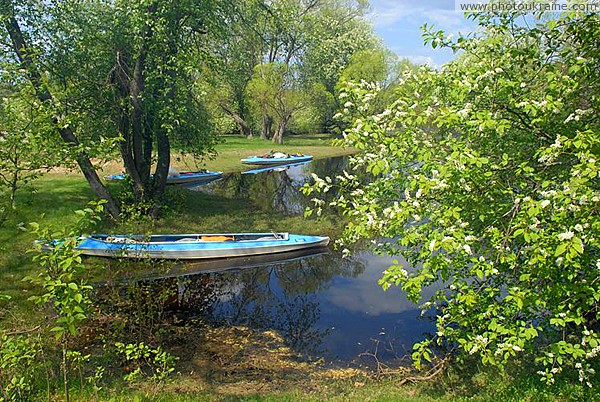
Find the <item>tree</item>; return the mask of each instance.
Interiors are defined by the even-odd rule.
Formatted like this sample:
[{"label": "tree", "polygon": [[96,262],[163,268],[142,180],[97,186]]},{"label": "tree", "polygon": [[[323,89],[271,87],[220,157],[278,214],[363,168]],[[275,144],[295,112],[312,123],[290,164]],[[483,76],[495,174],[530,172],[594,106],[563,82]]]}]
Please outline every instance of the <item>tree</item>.
[{"label": "tree", "polygon": [[43,174],[47,170],[58,165],[62,162],[65,155],[63,147],[57,146],[58,141],[55,137],[55,132],[52,128],[52,119],[39,104],[29,104],[30,97],[28,93],[14,92],[0,99],[0,226],[17,206],[16,199],[17,191],[34,179]]},{"label": "tree", "polygon": [[306,107],[306,95],[298,88],[293,86],[292,78],[288,78],[292,71],[284,63],[270,63],[268,64],[262,64],[255,67],[255,73],[247,88],[249,95],[254,101],[257,109],[261,112],[263,116],[275,116],[275,120],[276,128],[272,138],[275,143],[283,143],[283,134],[294,112]]},{"label": "tree", "polygon": [[[158,214],[164,193],[172,145],[199,157],[212,150],[215,138],[207,124],[207,116],[203,109],[202,101],[194,91],[195,58],[203,46],[202,38],[209,29],[220,29],[220,2],[182,2],[156,1],[135,2],[98,0],[91,2],[66,1],[56,5],[33,1],[12,2],[2,9],[4,26],[12,42],[12,48],[38,94],[38,98],[55,111],[55,125],[65,141],[79,148],[78,163],[96,194],[108,200],[107,208],[115,217],[119,211],[110,194],[100,181],[86,151],[107,137],[120,139],[119,149],[126,172],[131,178],[133,193],[138,201],[149,205],[148,211],[153,215]],[[151,170],[154,160],[157,164],[152,176]],[[31,43],[44,44],[34,48]]]},{"label": "tree", "polygon": [[[52,116],[53,123],[65,143],[69,144],[73,150],[74,157],[87,180],[92,190],[98,197],[107,200],[107,209],[115,218],[119,213],[119,209],[112,197],[100,180],[90,160],[89,156],[70,126],[63,111],[50,91],[47,81],[40,71],[37,51],[29,45],[18,21],[15,7],[11,1],[4,1],[0,9],[0,16],[16,58],[27,78],[31,83],[37,99],[49,109]],[[31,29],[32,34],[37,30]]]},{"label": "tree", "polygon": [[229,117],[238,128],[242,136],[253,137],[253,124],[246,88],[252,76],[254,67],[262,62],[264,43],[263,33],[265,21],[264,10],[256,0],[232,4],[226,31],[220,31],[215,34],[209,33],[210,48],[217,58],[205,61],[204,72],[199,78],[203,90],[207,95],[213,118],[223,114]]},{"label": "tree", "polygon": [[[251,1],[236,5],[229,26],[228,38],[215,40],[216,51],[224,63],[216,70],[220,72],[219,83],[212,93],[218,96],[219,107],[234,120],[244,135],[248,135],[252,120],[260,122],[261,138],[276,138],[278,142],[281,135],[277,130],[288,125],[280,126],[276,121],[292,120],[298,112],[319,120],[314,125],[321,129],[328,125],[334,112],[330,100],[335,94],[334,87],[342,71],[350,61],[350,56],[356,51],[380,45],[372,32],[372,27],[362,20],[366,6],[363,2],[339,0],[312,0],[293,2],[280,0],[271,2]],[[286,66],[289,70],[284,75],[286,88],[293,88],[295,91],[286,91],[287,104],[305,104],[299,108],[294,107],[291,116],[268,114],[273,110],[265,105],[257,107],[257,100],[248,97],[256,88],[249,90],[248,85],[257,77],[255,71],[256,65],[273,63]],[[254,103],[253,118],[248,116],[250,102]],[[311,100],[324,100],[328,102],[311,104]],[[322,89],[328,91],[329,95],[323,93]],[[303,98],[305,102],[299,102],[299,98]]]},{"label": "tree", "polygon": [[381,49],[367,49],[355,52],[350,58],[350,62],[342,72],[339,79],[341,83],[350,81],[359,82],[362,80],[375,83],[382,83],[387,78],[388,72],[388,64],[386,61],[386,53]]},{"label": "tree", "polygon": [[[459,361],[478,356],[484,364],[503,366],[518,357],[537,367],[543,380],[552,383],[561,372],[575,371],[583,385],[589,380],[600,345],[598,329],[600,288],[597,278],[600,266],[599,173],[600,129],[599,125],[600,53],[597,39],[600,34],[600,19],[597,14],[571,13],[548,19],[542,12],[532,27],[518,23],[519,14],[486,13],[475,16],[481,28],[480,34],[451,41],[440,31],[426,30],[425,39],[434,46],[449,46],[463,55],[439,71],[424,67],[402,75],[394,102],[379,114],[367,113],[376,91],[365,85],[350,84],[346,90],[347,112],[355,117],[354,126],[346,132],[344,144],[362,150],[352,161],[353,172],[365,171],[373,180],[366,184],[360,174],[348,174],[339,177],[342,194],[335,203],[350,219],[345,238],[347,242],[363,238],[390,239],[377,242],[377,251],[404,256],[414,269],[395,263],[385,271],[380,283],[386,288],[393,285],[401,286],[415,302],[424,286],[440,280],[445,286],[423,308],[436,307],[438,335],[415,346],[415,363],[432,358],[431,346],[437,344],[453,345]],[[320,179],[310,191],[329,188],[329,183]]]}]

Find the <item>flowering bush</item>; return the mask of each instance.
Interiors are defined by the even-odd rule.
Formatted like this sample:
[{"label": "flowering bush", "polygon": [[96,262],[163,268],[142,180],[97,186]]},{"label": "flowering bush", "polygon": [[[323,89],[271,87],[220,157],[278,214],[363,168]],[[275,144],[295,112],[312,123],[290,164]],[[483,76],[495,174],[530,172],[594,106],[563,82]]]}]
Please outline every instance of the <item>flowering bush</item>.
[{"label": "flowering bush", "polygon": [[438,71],[427,67],[405,73],[397,87],[395,101],[382,111],[372,113],[369,103],[378,90],[363,84],[351,84],[345,88],[343,118],[353,120],[353,127],[345,132],[344,145],[356,147],[360,152],[351,160],[354,170],[364,169],[376,178],[366,183],[355,175],[341,175],[334,181],[320,180],[306,192],[322,192],[339,185],[342,194],[332,204],[350,218],[343,243],[367,239],[388,238],[389,242],[374,243],[377,251],[403,256],[416,268],[409,270],[397,262],[385,271],[380,282],[384,288],[394,285],[402,287],[412,300],[419,301],[421,288],[440,280],[445,286],[422,307],[437,306],[437,335],[415,346],[414,360],[417,367],[433,353],[430,349],[435,343],[455,346],[458,360],[477,355],[484,364],[503,366],[512,359],[528,359],[539,365],[540,378],[550,383],[564,370],[576,370],[582,383],[591,386],[593,364],[600,351],[598,302],[600,298],[599,205],[599,163],[600,142],[598,89],[600,85],[599,16],[573,13],[549,18],[538,14],[535,26],[519,23],[520,15],[478,14],[479,33],[453,40],[426,27],[425,40],[436,46],[446,46],[461,52],[457,59]]}]

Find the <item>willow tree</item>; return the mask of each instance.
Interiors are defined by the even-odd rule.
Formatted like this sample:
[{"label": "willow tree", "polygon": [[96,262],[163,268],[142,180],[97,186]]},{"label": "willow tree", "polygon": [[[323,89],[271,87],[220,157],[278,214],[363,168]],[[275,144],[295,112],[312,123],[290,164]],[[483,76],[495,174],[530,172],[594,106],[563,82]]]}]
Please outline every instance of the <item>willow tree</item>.
[{"label": "willow tree", "polygon": [[[194,74],[198,55],[202,53],[204,34],[211,29],[219,29],[219,3],[212,1],[181,1],[151,0],[139,2],[97,0],[88,2],[70,1],[52,2],[15,0],[4,2],[1,10],[3,26],[14,54],[14,61],[20,65],[36,92],[38,99],[54,112],[56,128],[66,143],[76,150],[75,158],[95,194],[108,200],[108,209],[114,217],[119,214],[119,208],[109,192],[99,179],[90,157],[101,156],[94,153],[97,144],[109,139],[116,139],[125,170],[131,179],[133,193],[137,201],[147,204],[152,215],[158,214],[164,193],[172,146],[199,157],[212,150],[215,140],[207,124],[202,102],[194,92]],[[156,166],[152,175],[151,169],[155,160]]]}]

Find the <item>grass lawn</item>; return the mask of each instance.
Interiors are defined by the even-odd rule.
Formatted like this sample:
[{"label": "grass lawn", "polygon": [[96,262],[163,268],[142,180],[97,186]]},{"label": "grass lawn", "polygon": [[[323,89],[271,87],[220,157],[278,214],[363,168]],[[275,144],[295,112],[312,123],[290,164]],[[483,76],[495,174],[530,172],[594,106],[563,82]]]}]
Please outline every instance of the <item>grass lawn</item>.
[{"label": "grass lawn", "polygon": [[249,166],[241,164],[240,159],[247,157],[266,153],[270,151],[278,151],[286,153],[298,153],[311,155],[316,159],[331,157],[336,156],[347,155],[356,152],[351,148],[331,147],[331,136],[326,134],[315,134],[313,135],[299,135],[286,137],[284,144],[279,145],[259,138],[253,138],[249,140],[243,137],[237,136],[230,136],[224,137],[225,142],[217,146],[218,157],[213,160],[206,161],[206,167],[210,170],[228,172],[245,170]]}]

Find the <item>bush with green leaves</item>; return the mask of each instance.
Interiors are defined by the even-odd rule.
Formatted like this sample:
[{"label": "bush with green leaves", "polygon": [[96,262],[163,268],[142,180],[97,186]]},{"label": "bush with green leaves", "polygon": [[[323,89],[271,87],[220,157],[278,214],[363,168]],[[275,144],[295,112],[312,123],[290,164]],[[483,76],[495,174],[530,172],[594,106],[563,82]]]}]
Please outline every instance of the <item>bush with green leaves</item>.
[{"label": "bush with green leaves", "polygon": [[[38,238],[32,251],[38,253],[32,258],[41,268],[37,276],[33,277],[29,276],[23,279],[41,287],[41,293],[30,297],[29,300],[42,307],[52,306],[55,313],[52,316],[54,321],[50,330],[61,343],[62,355],[61,367],[63,375],[63,382],[65,397],[69,401],[69,395],[67,358],[73,359],[78,354],[68,353],[68,340],[77,334],[80,325],[88,319],[91,305],[90,293],[92,289],[83,276],[84,267],[80,253],[76,248],[82,234],[102,219],[105,201],[96,202],[91,202],[87,208],[74,212],[81,217],[72,227],[68,227],[53,233],[49,228],[42,228],[36,223],[30,223],[33,232]],[[87,359],[77,358],[81,366]],[[80,368],[80,378],[82,373]]]},{"label": "bush with green leaves", "polygon": [[[89,295],[92,288],[81,275],[84,267],[80,253],[75,249],[83,232],[93,224],[101,220],[104,201],[97,202],[91,202],[90,207],[74,212],[81,217],[74,227],[53,233],[47,228],[42,228],[36,223],[30,223],[33,232],[40,240],[36,242],[34,252],[39,252],[32,258],[42,268],[36,277],[29,276],[23,279],[40,286],[44,292],[40,295],[32,296],[28,299],[39,305],[44,306],[51,302],[57,314],[55,324],[51,331],[55,332],[57,340],[67,335],[75,335],[77,331],[77,325],[87,319],[91,302]],[[43,250],[45,246],[47,250]]]},{"label": "bush with green leaves", "polygon": [[579,13],[527,16],[489,13],[470,16],[479,22],[478,32],[455,40],[425,26],[425,40],[435,46],[449,47],[459,53],[456,60],[438,70],[425,67],[403,73],[394,101],[385,109],[374,112],[371,103],[378,89],[353,83],[344,89],[345,108],[339,117],[353,119],[353,127],[345,132],[344,144],[360,150],[351,160],[354,171],[363,169],[377,178],[365,183],[353,172],[338,177],[334,182],[320,179],[305,192],[322,192],[339,185],[342,194],[331,203],[350,218],[342,244],[370,238],[379,252],[403,256],[413,268],[395,262],[384,273],[380,282],[383,287],[400,286],[412,300],[419,301],[422,288],[439,281],[443,286],[431,300],[424,301],[423,309],[436,308],[437,335],[415,346],[413,357],[417,366],[431,358],[435,344],[452,347],[459,362],[476,356],[485,364],[503,366],[517,359],[535,364],[542,380],[552,384],[559,375],[575,375],[583,385],[592,386],[600,344],[599,329],[600,273],[600,172],[600,98],[600,15]]},{"label": "bush with green leaves", "polygon": [[115,345],[119,355],[125,358],[126,364],[126,370],[128,372],[123,379],[131,383],[138,381],[151,374],[151,379],[160,382],[164,381],[175,369],[175,362],[179,359],[175,356],[171,355],[160,347],[152,348],[143,342],[132,344],[125,344],[118,341]]},{"label": "bush with green leaves", "polygon": [[39,349],[38,345],[25,335],[14,335],[0,334],[0,401],[26,400],[30,397],[33,390],[33,385],[35,369],[39,364],[35,362],[38,357]]}]

